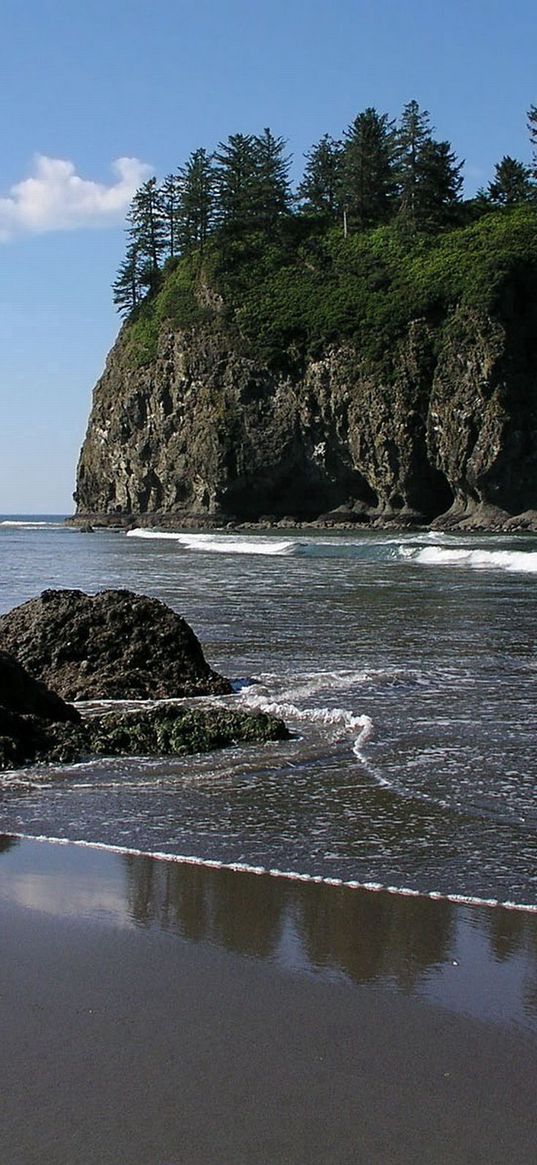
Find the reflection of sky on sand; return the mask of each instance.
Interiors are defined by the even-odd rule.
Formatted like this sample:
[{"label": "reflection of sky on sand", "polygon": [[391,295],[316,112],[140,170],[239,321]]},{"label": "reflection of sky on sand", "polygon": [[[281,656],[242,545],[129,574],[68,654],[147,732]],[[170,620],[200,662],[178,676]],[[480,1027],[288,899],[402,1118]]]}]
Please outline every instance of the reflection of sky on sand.
[{"label": "reflection of sky on sand", "polygon": [[[9,877],[0,876],[0,901],[58,918],[96,918],[110,921],[119,926],[132,926],[132,921],[126,913],[123,887],[112,864],[107,871],[99,856],[89,852],[87,862],[81,863],[74,847],[39,845],[38,849],[22,844],[9,850]],[[7,873],[1,851],[4,847],[0,845],[0,870]]]},{"label": "reflection of sky on sand", "polygon": [[0,887],[0,898],[9,900],[13,905],[32,909],[48,915],[65,917],[74,916],[79,918],[84,917],[107,916],[119,925],[132,925],[125,916],[123,895],[112,888],[84,885],[82,880],[66,885],[65,880],[61,874],[37,875],[25,874],[10,881],[7,894]]},{"label": "reflection of sky on sand", "polygon": [[537,1031],[537,918],[535,914],[484,906],[460,906],[448,901],[300,881],[184,863],[69,844],[0,840],[0,901],[60,918],[77,919],[144,931],[157,928],[190,943],[204,943],[238,955],[270,963],[284,971],[363,986],[374,986],[427,999],[457,1013]]}]

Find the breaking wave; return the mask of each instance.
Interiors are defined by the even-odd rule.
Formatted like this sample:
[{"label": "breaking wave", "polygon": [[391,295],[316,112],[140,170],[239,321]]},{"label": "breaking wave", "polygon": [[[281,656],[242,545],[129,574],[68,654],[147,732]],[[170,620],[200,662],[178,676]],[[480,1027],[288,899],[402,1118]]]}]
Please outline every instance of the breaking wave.
[{"label": "breaking wave", "polygon": [[474,569],[488,569],[527,573],[537,573],[537,551],[531,551],[470,549],[454,547],[428,546],[417,550],[411,547],[401,546],[399,552],[401,557],[423,565],[449,567],[468,567]]},{"label": "breaking wave", "polygon": [[158,531],[135,528],[126,532],[127,536],[146,539],[172,541],[189,550],[195,550],[216,553],[258,555],[291,555],[297,553],[299,544],[294,540],[278,540],[271,538],[236,537],[224,534],[186,534],[182,533]]},{"label": "breaking wave", "polygon": [[319,724],[325,727],[354,736],[353,750],[357,756],[361,756],[361,748],[371,736],[373,731],[373,722],[367,714],[356,714],[345,708],[311,707],[299,708],[295,703],[279,700],[273,700],[248,688],[241,692],[241,700],[247,707],[285,718],[300,722]]},{"label": "breaking wave", "polygon": [[405,564],[530,573],[537,573],[537,551],[499,548],[485,549],[480,546],[457,545],[453,535],[439,532],[423,532],[401,535],[365,533],[344,538],[340,534],[324,536],[314,535],[279,537],[269,534],[264,536],[221,532],[211,533],[189,533],[136,528],[127,531],[127,537],[172,542],[183,550],[216,554],[255,556],[354,559],[361,563]]}]

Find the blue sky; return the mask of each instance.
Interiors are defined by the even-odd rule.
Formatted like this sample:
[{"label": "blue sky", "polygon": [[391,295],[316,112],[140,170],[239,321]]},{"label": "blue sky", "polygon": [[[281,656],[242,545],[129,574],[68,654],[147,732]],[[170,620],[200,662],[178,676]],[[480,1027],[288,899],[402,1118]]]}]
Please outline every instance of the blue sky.
[{"label": "blue sky", "polygon": [[0,203],[0,512],[71,512],[77,455],[88,418],[92,388],[119,326],[109,289],[123,254],[123,220],[132,192],[149,172],[164,177],[201,144],[210,149],[233,131],[258,132],[265,126],[286,137],[299,175],[304,152],[326,131],[338,137],[356,114],[370,104],[394,117],[411,98],[429,111],[438,137],[450,139],[458,156],[464,159],[468,193],[490,180],[495,163],[506,153],[529,162],[526,110],[537,101],[537,7],[529,0],[406,0],[269,0],[157,0],[94,0],[87,6],[67,0],[3,0],[1,16],[0,56],[2,68]]}]

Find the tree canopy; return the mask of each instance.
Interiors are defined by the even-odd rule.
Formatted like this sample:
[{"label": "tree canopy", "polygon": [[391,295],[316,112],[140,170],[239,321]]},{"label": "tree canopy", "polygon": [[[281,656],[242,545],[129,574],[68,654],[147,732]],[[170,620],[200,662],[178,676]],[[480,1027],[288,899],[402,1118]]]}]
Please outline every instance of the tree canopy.
[{"label": "tree canopy", "polygon": [[404,106],[398,121],[370,106],[357,114],[338,140],[326,133],[306,152],[303,173],[293,192],[290,179],[292,162],[285,139],[266,127],[258,134],[234,132],[211,153],[201,146],[159,184],[155,176],[146,181],[134,195],[127,217],[127,249],[113,285],[114,302],[121,313],[131,315],[147,297],[160,289],[164,265],[183,256],[202,254],[209,240],[219,240],[228,255],[247,238],[264,245],[338,227],[345,238],[391,224],[413,234],[434,234],[475,221],[475,216],[537,200],[537,105],[531,105],[527,115],[532,160],[528,165],[506,155],[501,159],[487,188],[465,204],[462,197],[463,167],[449,141],[435,139],[429,113],[413,99]]}]

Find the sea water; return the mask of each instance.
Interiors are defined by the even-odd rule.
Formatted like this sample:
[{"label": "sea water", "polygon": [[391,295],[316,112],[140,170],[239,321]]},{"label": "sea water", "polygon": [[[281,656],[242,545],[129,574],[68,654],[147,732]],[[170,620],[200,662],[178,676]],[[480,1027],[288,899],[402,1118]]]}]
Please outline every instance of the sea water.
[{"label": "sea water", "polygon": [[64,526],[61,518],[0,518],[0,612],[5,611],[48,588],[75,587],[90,592],[119,586],[159,597],[183,615],[196,631],[210,664],[234,680],[234,695],[206,701],[273,711],[286,719],[292,740],[180,759],[102,759],[74,766],[40,766],[0,775],[0,831],[101,844],[124,851],[160,854],[329,882],[392,887],[414,893],[498,901],[537,908],[537,825],[535,727],[537,537],[529,535],[295,531],[183,533],[99,530],[89,535]]}]

